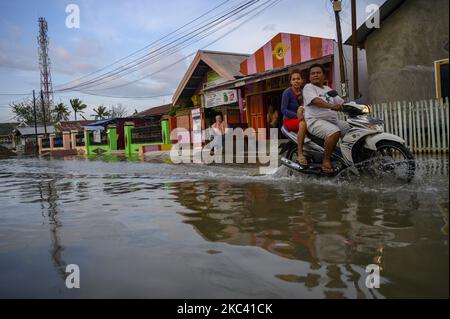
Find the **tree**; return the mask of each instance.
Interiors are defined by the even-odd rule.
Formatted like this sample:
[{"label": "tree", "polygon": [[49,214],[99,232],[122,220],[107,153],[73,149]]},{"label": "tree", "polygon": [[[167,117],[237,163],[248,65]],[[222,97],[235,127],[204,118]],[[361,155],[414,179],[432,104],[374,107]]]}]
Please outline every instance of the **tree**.
[{"label": "tree", "polygon": [[111,106],[109,110],[110,117],[113,118],[120,118],[125,117],[128,115],[128,111],[127,109],[123,107],[123,105],[119,103],[117,106]]},{"label": "tree", "polygon": [[[29,102],[31,101],[25,101],[21,102],[14,102],[10,104],[11,110],[14,114],[14,119],[22,123],[26,123],[26,124],[30,125],[35,122],[34,121],[34,112],[32,103]],[[42,116],[41,112],[38,113]]]},{"label": "tree", "polygon": [[101,105],[100,107],[99,105],[97,109],[94,108],[93,110],[95,114],[96,115],[90,115],[95,117],[95,120],[101,119],[100,120],[110,117],[110,112],[108,111],[107,110],[105,106]]},{"label": "tree", "polygon": [[[24,101],[10,103],[11,110],[14,114],[14,119],[20,122],[29,125],[33,125],[35,120],[34,116],[34,112],[33,101],[29,99],[22,100]],[[36,122],[40,124],[44,122],[44,118],[41,106],[37,102],[36,109]],[[54,122],[54,118],[46,112],[46,121],[47,125]]]},{"label": "tree", "polygon": [[70,113],[71,113],[67,107],[64,103],[60,102],[61,103],[56,104],[53,110],[52,111],[55,122],[65,121],[69,120]]},{"label": "tree", "polygon": [[70,103],[72,108],[74,111],[75,117],[75,121],[77,120],[77,116],[76,118],[77,113],[84,113],[83,109],[87,108],[87,105],[82,103],[82,101],[77,98],[75,99],[70,99]]}]

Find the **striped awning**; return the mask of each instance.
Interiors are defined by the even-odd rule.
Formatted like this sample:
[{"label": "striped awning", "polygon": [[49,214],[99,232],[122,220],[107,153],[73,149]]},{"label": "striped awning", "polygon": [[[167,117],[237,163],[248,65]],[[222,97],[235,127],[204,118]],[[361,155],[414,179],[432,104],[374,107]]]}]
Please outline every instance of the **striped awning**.
[{"label": "striped awning", "polygon": [[241,63],[240,68],[241,73],[245,75],[249,75],[257,73],[261,73],[270,70],[285,67],[294,64],[305,62],[322,57],[334,54],[334,40],[295,34],[280,33],[272,39],[247,59]]}]

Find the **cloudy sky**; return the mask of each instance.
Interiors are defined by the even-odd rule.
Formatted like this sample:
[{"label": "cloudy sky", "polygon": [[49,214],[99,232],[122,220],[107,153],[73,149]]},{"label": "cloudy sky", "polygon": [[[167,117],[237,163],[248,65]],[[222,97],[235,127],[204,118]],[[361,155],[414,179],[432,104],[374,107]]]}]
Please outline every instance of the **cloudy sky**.
[{"label": "cloudy sky", "polygon": [[[148,59],[129,71],[105,78],[77,91],[56,92],[53,100],[69,104],[69,99],[77,97],[88,105],[87,117],[91,114],[90,110],[99,105],[111,106],[120,103],[132,113],[135,109],[139,110],[171,102],[171,96],[185,72],[195,52],[200,49],[245,53],[251,54],[280,32],[293,33],[336,39],[333,11],[329,0],[258,0],[249,8],[202,33],[197,32],[198,36],[191,39],[181,37],[245,2],[241,0],[179,0],[165,1],[143,0],[40,0],[36,1],[22,0],[0,0],[0,104],[0,122],[12,121],[12,115],[8,106],[11,101],[19,101],[26,97],[7,95],[13,93],[27,93],[40,88],[37,38],[39,17],[45,17],[48,23],[49,49],[53,87],[55,91],[87,81],[127,64],[132,67],[133,60],[147,54]],[[66,9],[69,4],[76,4],[80,11],[80,28],[68,28],[66,22],[68,15]],[[351,34],[350,0],[343,0],[342,24],[344,40]],[[358,26],[367,18],[366,7],[370,4],[381,5],[385,0],[358,0]],[[147,48],[136,55],[122,59],[143,48]],[[137,98],[159,96],[167,96],[149,99]],[[155,52],[160,46],[173,44]],[[263,11],[265,3],[272,5]],[[167,36],[184,25],[180,30]],[[119,63],[109,66],[120,59]]]}]

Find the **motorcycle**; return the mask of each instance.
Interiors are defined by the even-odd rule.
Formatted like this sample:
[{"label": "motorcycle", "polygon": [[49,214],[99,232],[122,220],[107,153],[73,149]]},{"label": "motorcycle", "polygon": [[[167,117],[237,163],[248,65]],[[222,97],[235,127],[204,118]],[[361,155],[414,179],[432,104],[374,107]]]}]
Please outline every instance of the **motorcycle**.
[{"label": "motorcycle", "polygon": [[[297,159],[297,132],[293,132],[282,126],[282,135],[287,136],[288,142],[280,145],[280,155],[285,154],[281,159],[281,164],[299,173],[321,176],[336,176],[344,170],[353,167],[359,173],[365,172],[371,175],[388,175],[409,182],[414,178],[416,165],[414,157],[408,149],[404,140],[398,136],[384,132],[384,120],[370,116],[371,111],[369,106],[352,101],[343,104],[342,112],[346,115],[346,121],[350,124],[351,128],[342,139],[332,154],[332,162],[335,169],[332,174],[324,173],[321,169],[324,151],[324,140],[308,133],[304,143],[304,155],[308,161],[308,165],[301,165]],[[330,97],[335,97],[339,94],[334,89],[326,94]]]}]

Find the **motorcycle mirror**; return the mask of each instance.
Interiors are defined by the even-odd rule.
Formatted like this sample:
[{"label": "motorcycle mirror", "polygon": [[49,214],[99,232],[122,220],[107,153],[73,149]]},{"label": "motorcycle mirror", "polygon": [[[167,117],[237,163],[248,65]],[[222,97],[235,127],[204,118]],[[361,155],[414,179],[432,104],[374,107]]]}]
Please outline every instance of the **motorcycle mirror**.
[{"label": "motorcycle mirror", "polygon": [[329,96],[334,98],[334,97],[338,96],[338,92],[336,90],[332,90],[328,92],[327,91],[327,95],[329,95]]}]

